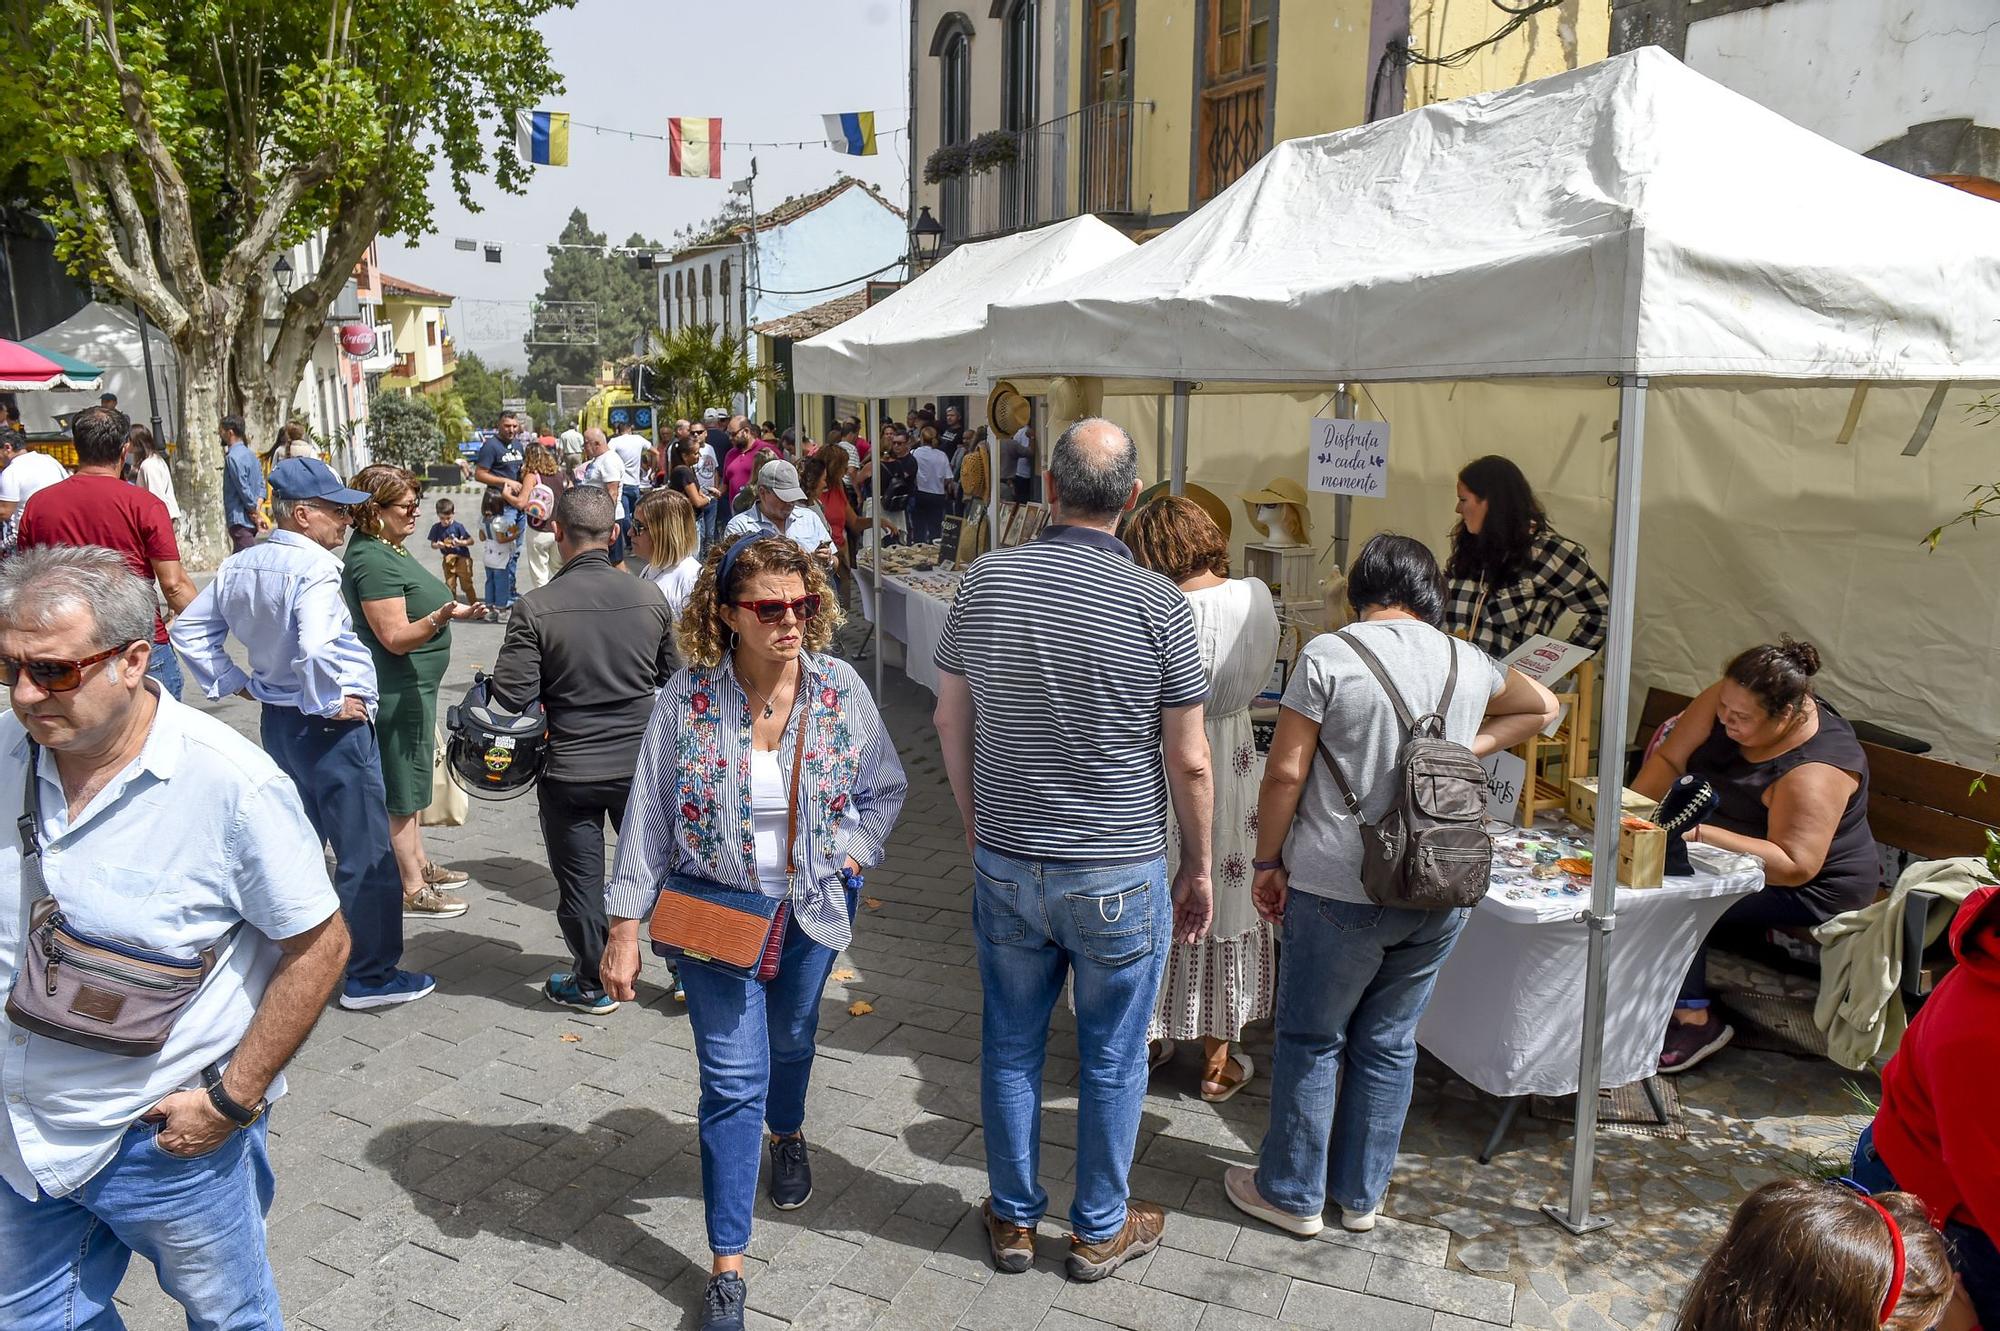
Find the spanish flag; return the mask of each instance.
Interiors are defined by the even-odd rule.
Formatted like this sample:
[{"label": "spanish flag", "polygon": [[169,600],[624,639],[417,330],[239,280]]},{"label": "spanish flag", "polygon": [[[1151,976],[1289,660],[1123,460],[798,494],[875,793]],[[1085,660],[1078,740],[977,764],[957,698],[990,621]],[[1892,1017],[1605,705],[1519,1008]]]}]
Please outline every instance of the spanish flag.
[{"label": "spanish flag", "polygon": [[721,178],[722,122],[720,118],[687,118],[675,117],[669,119],[668,136],[671,174],[678,177]]},{"label": "spanish flag", "polygon": [[828,114],[823,116],[829,146],[839,153],[859,156],[876,155],[875,114],[872,110],[852,113]]},{"label": "spanish flag", "polygon": [[518,151],[524,161],[543,166],[566,167],[568,163],[570,131],[570,116],[566,113],[536,111],[517,113],[516,123]]}]

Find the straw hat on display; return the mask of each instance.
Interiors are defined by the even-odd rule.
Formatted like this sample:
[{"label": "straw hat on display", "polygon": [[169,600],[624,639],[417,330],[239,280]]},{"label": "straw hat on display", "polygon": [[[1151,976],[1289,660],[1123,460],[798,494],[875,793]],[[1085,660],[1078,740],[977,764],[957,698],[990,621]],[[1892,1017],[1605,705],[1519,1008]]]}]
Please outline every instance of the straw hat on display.
[{"label": "straw hat on display", "polygon": [[1033,416],[1030,402],[1018,392],[1009,381],[996,382],[988,395],[986,410],[987,422],[996,433],[1011,436],[1027,425]]},{"label": "straw hat on display", "polygon": [[[1270,481],[1263,489],[1241,495],[1252,526],[1272,544],[1299,546],[1310,544],[1311,525],[1306,490],[1300,482],[1288,477],[1280,477]],[[1260,518],[1259,509],[1275,509],[1275,516],[1268,522]]]}]

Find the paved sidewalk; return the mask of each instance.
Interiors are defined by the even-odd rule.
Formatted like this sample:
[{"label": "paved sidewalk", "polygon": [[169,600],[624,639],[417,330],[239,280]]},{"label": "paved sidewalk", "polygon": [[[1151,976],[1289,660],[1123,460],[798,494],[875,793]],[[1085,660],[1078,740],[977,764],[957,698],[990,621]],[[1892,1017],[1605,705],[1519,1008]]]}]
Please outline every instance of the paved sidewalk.
[{"label": "paved sidewalk", "polygon": [[[817,1191],[805,1209],[781,1215],[760,1201],[748,1272],[753,1327],[1213,1331],[1285,1326],[1464,1331],[1484,1326],[1659,1328],[1680,1288],[1747,1188],[1849,1140],[1861,1121],[1842,1072],[1823,1062],[1743,1052],[1683,1080],[1685,1136],[1603,1138],[1599,1202],[1618,1223],[1577,1241],[1541,1217],[1566,1186],[1568,1130],[1525,1116],[1491,1167],[1473,1161],[1497,1108],[1426,1058],[1386,1217],[1375,1234],[1300,1241],[1239,1218],[1218,1188],[1223,1166],[1252,1159],[1267,1115],[1268,1029],[1250,1039],[1260,1076],[1231,1104],[1204,1105],[1190,1053],[1156,1079],[1144,1118],[1133,1190],[1171,1209],[1163,1249],[1096,1286],[1071,1283],[1060,1273],[1073,1158],[1076,1066],[1062,1010],[1048,1065],[1044,1167],[1052,1204],[1035,1270],[1012,1278],[991,1272],[975,1207],[985,1192],[978,1097],[980,995],[970,939],[967,853],[928,722],[930,695],[892,673],[886,710],[913,784],[886,866],[871,876],[854,943],[826,995],[809,1117]],[[698,1090],[685,1009],[643,980],[639,1004],[592,1019],[542,1002],[538,984],[564,961],[533,801],[475,807],[467,828],[427,832],[434,857],[472,873],[467,916],[410,928],[406,964],[437,973],[439,993],[413,1006],[359,1015],[331,1009],[296,1062],[270,1134],[279,1184],[269,1235],[288,1327],[335,1331],[692,1328],[706,1271],[694,1113]],[[119,1298],[134,1331],[164,1331],[184,1323],[139,1261]],[[456,628],[449,701],[498,647],[498,626]],[[254,736],[254,710],[233,699],[214,710]]]}]

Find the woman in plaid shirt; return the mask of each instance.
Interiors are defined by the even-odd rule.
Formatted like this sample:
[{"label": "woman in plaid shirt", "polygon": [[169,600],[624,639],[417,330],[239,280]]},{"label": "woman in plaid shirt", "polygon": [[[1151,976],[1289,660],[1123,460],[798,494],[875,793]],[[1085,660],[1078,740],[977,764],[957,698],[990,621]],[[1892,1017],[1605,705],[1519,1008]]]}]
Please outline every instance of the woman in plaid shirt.
[{"label": "woman in plaid shirt", "polygon": [[1551,635],[1565,611],[1575,611],[1580,618],[1567,640],[1596,651],[1605,641],[1609,587],[1593,570],[1581,545],[1554,532],[1522,471],[1508,459],[1492,454],[1468,464],[1458,476],[1456,511],[1461,522],[1454,528],[1447,567],[1446,628],[1499,659],[1536,634]]}]

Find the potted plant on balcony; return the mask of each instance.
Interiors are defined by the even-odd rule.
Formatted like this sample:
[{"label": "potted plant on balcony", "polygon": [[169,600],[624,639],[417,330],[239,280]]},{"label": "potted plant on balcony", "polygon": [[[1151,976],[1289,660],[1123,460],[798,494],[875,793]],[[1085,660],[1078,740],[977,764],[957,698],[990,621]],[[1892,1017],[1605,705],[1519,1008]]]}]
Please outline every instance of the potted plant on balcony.
[{"label": "potted plant on balcony", "polygon": [[940,184],[948,180],[960,178],[968,174],[970,163],[968,143],[939,146],[925,161],[924,176],[927,183]]},{"label": "potted plant on balcony", "polygon": [[967,174],[977,175],[1015,162],[1019,155],[1019,134],[1006,130],[992,130],[977,136],[964,146],[967,159]]}]

